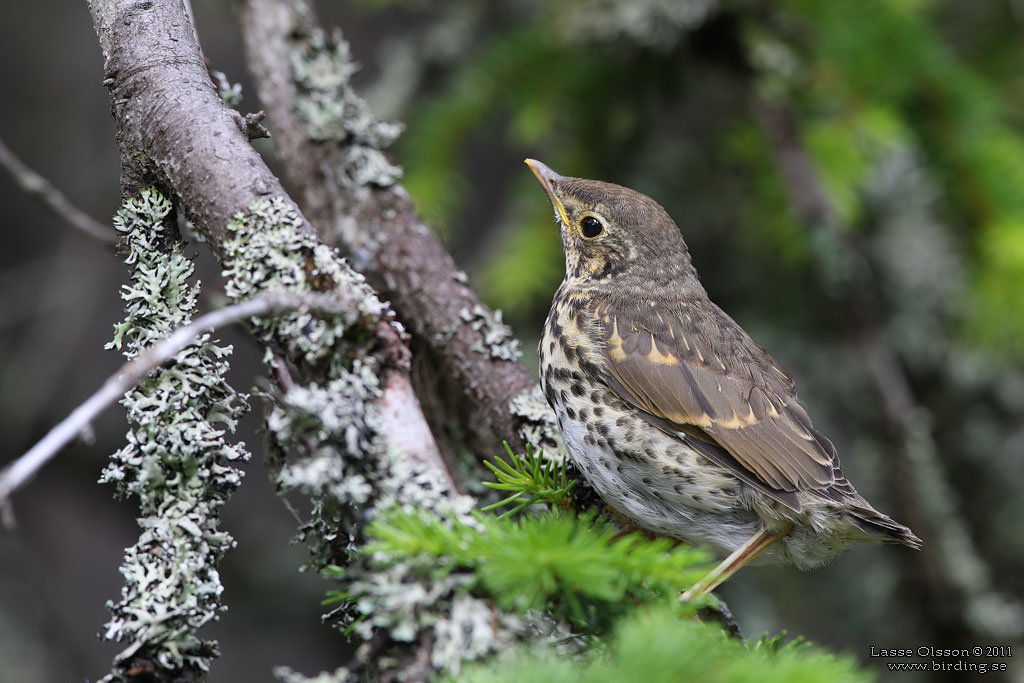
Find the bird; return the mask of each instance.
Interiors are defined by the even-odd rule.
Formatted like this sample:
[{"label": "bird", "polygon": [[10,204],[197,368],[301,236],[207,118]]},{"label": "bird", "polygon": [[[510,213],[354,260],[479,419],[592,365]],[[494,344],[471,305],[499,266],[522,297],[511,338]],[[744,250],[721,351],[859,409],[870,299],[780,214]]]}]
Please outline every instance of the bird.
[{"label": "bird", "polygon": [[889,542],[919,550],[922,541],[908,528],[873,508],[844,476],[834,443],[817,431],[797,395],[794,379],[709,297],[701,283],[680,230],[662,206],[644,194],[609,182],[562,176],[538,160],[525,160],[552,203],[565,257],[565,277],[554,296],[539,346],[541,388],[557,419],[570,460],[613,512],[646,532],[707,546],[726,558],[681,597],[692,601],[709,593],[746,564],[784,564],[807,570],[826,564],[858,542]]}]

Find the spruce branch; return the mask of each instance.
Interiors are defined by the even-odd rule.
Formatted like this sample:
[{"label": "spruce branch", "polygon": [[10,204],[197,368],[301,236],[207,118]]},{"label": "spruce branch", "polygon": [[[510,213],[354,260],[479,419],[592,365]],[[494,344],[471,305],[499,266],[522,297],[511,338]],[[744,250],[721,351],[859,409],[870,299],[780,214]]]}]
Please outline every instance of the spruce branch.
[{"label": "spruce branch", "polygon": [[543,450],[534,455],[531,443],[526,443],[524,456],[515,455],[507,441],[502,443],[509,457],[507,461],[497,455],[494,463],[485,460],[484,464],[497,478],[497,482],[483,482],[484,486],[496,490],[513,492],[513,494],[497,502],[482,508],[486,513],[513,504],[512,508],[501,514],[499,518],[511,517],[531,505],[542,504],[557,506],[568,506],[571,502],[570,493],[577,482],[568,476],[566,459],[556,461],[545,458]]},{"label": "spruce branch", "polygon": [[471,665],[457,677],[448,677],[441,680],[465,683],[516,683],[520,681],[586,681],[590,683],[613,683],[626,680],[659,683],[697,680],[718,683],[755,680],[761,683],[811,683],[825,680],[846,683],[867,683],[875,678],[869,672],[859,669],[850,655],[838,656],[816,647],[747,648],[738,640],[724,637],[717,627],[684,619],[670,609],[655,606],[637,610],[617,622],[605,646],[568,659],[554,652],[521,647],[506,654],[499,667],[492,662]]},{"label": "spruce branch", "polygon": [[465,589],[475,594],[481,591],[504,610],[522,613],[537,609],[558,623],[571,624],[576,634],[588,637],[607,631],[613,618],[627,611],[629,604],[664,602],[685,611],[692,608],[675,600],[675,595],[702,575],[710,558],[705,550],[674,544],[668,539],[649,539],[637,533],[618,538],[617,529],[598,520],[594,514],[543,514],[515,519],[477,514],[474,523],[441,519],[421,511],[397,510],[371,524],[367,531],[369,541],[364,550],[379,568],[411,564],[430,576],[461,576]]}]

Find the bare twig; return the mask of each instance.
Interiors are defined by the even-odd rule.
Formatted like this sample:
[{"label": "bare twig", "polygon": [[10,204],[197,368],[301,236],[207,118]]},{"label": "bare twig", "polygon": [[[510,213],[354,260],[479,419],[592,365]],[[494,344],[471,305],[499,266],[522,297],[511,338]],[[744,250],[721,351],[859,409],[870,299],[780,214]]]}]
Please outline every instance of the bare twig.
[{"label": "bare twig", "polygon": [[107,243],[116,243],[117,236],[112,227],[103,224],[77,208],[58,190],[50,182],[23,163],[6,145],[0,137],[0,165],[8,171],[18,186],[27,194],[38,200],[55,215],[65,221],[72,227],[94,238]]},{"label": "bare twig", "polygon": [[[299,310],[325,315],[356,314],[355,302],[331,295],[303,295],[290,292],[277,292],[229,306],[206,314],[180,328],[121,367],[107,379],[103,386],[74,410],[31,449],[4,469],[0,475],[0,509],[8,509],[10,495],[28,481],[64,447],[85,430],[96,416],[132,388],[150,372],[172,358],[202,333],[250,317],[278,314]],[[9,511],[3,520],[9,524]]]}]

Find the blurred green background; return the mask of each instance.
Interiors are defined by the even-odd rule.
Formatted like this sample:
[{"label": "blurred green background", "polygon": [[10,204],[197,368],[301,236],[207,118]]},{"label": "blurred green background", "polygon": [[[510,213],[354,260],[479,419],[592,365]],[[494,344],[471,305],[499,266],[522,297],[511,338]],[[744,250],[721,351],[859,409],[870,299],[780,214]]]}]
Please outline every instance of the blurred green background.
[{"label": "blurred green background", "polygon": [[[392,154],[405,169],[404,184],[489,304],[501,308],[536,366],[535,343],[563,266],[549,205],[521,159],[535,156],[561,173],[625,184],[660,201],[679,224],[708,293],[793,374],[816,426],[836,443],[848,477],[876,507],[912,527],[927,544],[921,554],[894,547],[859,547],[818,572],[765,568],[746,569],[721,591],[749,635],[785,629],[859,658],[882,679],[914,680],[910,674],[889,674],[869,649],[1019,645],[1024,628],[1024,201],[1024,2],[1017,0],[717,1],[713,0],[381,1],[319,4],[324,25],[339,24],[363,68],[356,81],[381,116],[408,125]],[[133,505],[114,503],[94,479],[124,433],[123,418],[113,411],[96,425],[96,443],[71,450],[14,500],[19,531],[0,536],[0,680],[72,680],[103,673],[115,648],[93,640],[106,616],[102,603],[117,593],[120,548],[133,542]],[[2,176],[0,182],[6,245],[0,256],[0,462],[18,456],[120,364],[103,346],[120,315],[117,289],[126,272],[112,253],[50,217]],[[6,5],[0,15],[0,133],[12,150],[104,222],[118,203],[117,163],[99,52],[85,4],[44,1]],[[223,567],[229,611],[217,629],[224,653],[210,680],[270,680],[269,665],[286,662],[308,673],[339,664],[340,640],[316,622],[323,582],[294,574],[303,552],[286,544],[295,524],[274,498],[260,462],[252,462],[243,488],[227,508],[225,526],[240,540]],[[249,84],[230,2],[194,2],[200,37],[211,67],[244,84],[243,112],[260,109]],[[237,348],[236,386],[247,389],[257,372],[252,344],[235,332],[223,333]],[[197,246],[206,296],[217,296],[218,270]],[[1024,681],[1024,667],[1009,659],[1009,674],[988,679]],[[254,418],[244,438],[259,449]]]}]

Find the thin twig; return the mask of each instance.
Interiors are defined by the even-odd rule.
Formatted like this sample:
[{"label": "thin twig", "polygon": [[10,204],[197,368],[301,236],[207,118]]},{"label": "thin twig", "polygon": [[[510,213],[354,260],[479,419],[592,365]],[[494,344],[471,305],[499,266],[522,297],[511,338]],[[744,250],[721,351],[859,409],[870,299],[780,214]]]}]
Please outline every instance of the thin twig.
[{"label": "thin twig", "polygon": [[6,525],[10,522],[9,501],[10,495],[33,477],[37,471],[78,435],[82,433],[99,413],[131,389],[150,372],[173,357],[202,333],[250,317],[304,310],[326,315],[357,314],[354,302],[331,295],[278,292],[235,304],[206,314],[177,330],[124,365],[104,383],[102,387],[74,410],[31,449],[0,472],[0,516]]},{"label": "thin twig", "polygon": [[27,166],[7,147],[2,138],[0,138],[0,165],[8,170],[15,182],[24,192],[38,200],[54,214],[65,221],[71,226],[93,238],[109,243],[116,243],[117,235],[111,227],[104,225],[76,207],[58,190],[50,182]]}]

